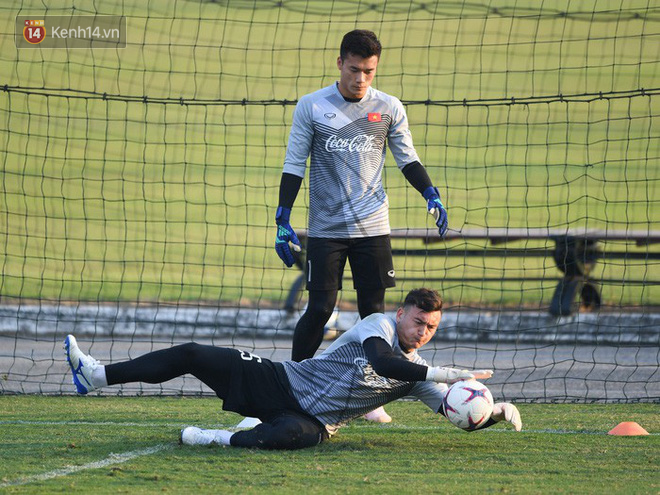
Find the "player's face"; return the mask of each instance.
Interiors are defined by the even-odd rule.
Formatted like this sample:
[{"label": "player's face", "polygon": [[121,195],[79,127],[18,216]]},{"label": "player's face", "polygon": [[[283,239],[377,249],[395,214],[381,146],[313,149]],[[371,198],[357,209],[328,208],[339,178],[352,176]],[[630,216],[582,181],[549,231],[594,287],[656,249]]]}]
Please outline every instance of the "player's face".
[{"label": "player's face", "polygon": [[343,61],[340,56],[337,60],[337,65],[340,71],[339,90],[344,97],[351,98],[360,99],[364,96],[371,85],[376,72],[379,59],[375,55],[368,58],[363,58],[360,56],[349,53]]},{"label": "player's face", "polygon": [[399,338],[399,342],[402,348],[407,351],[418,349],[430,341],[436,331],[441,319],[441,311],[426,312],[414,306],[410,306],[406,308],[399,308],[396,315],[397,327],[397,333]]}]

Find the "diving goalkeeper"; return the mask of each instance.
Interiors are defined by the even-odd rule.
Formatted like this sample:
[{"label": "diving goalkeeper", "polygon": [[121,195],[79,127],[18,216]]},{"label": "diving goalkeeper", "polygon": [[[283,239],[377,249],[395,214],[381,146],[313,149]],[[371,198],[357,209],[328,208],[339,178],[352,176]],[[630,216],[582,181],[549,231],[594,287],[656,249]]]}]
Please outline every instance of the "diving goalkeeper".
[{"label": "diving goalkeeper", "polygon": [[[212,444],[267,449],[298,449],[314,446],[333,435],[341,426],[375,408],[405,396],[416,396],[435,412],[444,414],[442,403],[448,383],[470,378],[485,379],[493,375],[491,370],[468,371],[459,369],[429,366],[416,352],[434,336],[441,318],[442,300],[436,291],[428,289],[415,289],[407,295],[395,318],[379,313],[367,317],[345,333],[320,355],[300,362],[273,362],[241,350],[190,343],[146,354],[136,359],[104,366],[80,350],[73,335],[67,337],[64,345],[77,393],[84,394],[109,385],[133,382],[161,383],[185,374],[192,374],[212,389],[223,402],[223,409],[263,421],[252,429],[236,432],[189,427],[182,430],[181,439],[183,444],[204,445]],[[510,422],[519,432],[522,425],[518,409],[510,403],[496,403],[491,418],[481,427],[486,427],[503,420]]]}]

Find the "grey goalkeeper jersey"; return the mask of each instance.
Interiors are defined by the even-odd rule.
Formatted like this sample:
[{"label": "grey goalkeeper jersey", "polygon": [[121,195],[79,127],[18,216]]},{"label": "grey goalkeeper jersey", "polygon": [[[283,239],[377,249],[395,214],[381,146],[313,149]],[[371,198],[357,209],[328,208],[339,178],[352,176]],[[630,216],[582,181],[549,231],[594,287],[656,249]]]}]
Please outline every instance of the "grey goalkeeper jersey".
[{"label": "grey goalkeeper jersey", "polygon": [[388,200],[382,184],[382,172],[388,145],[399,169],[414,161],[420,161],[414,148],[405,109],[398,99],[370,87],[364,97],[359,102],[346,102],[338,89],[336,82],[329,86],[301,98],[296,106],[289,138],[283,172],[301,177],[305,176],[308,156],[310,161],[309,187],[310,191],[308,232],[310,237],[333,238],[352,238],[369,237],[389,234]]},{"label": "grey goalkeeper jersey", "polygon": [[399,346],[395,320],[383,314],[372,314],[341,336],[320,355],[300,362],[287,361],[283,363],[293,394],[304,411],[315,417],[326,426],[327,433],[332,434],[345,423],[391,401],[406,396],[413,396],[419,398],[435,412],[439,410],[448,385],[431,382],[408,382],[383,377],[377,374],[368,361],[362,345],[365,340],[374,336],[382,338],[392,346],[394,353],[402,358],[418,364],[429,365],[414,351],[405,354]]}]

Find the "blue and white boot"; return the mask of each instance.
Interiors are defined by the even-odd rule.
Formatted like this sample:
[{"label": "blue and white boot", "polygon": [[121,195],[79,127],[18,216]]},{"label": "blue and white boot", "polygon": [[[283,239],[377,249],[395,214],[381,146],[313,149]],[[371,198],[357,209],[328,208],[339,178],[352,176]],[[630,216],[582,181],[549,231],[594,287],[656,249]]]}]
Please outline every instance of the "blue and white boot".
[{"label": "blue and white boot", "polygon": [[99,361],[90,356],[83,353],[79,348],[74,335],[68,335],[64,342],[64,348],[66,352],[66,358],[73,375],[73,384],[75,385],[78,394],[84,395],[96,389],[92,382],[92,374],[94,370],[100,366]]}]

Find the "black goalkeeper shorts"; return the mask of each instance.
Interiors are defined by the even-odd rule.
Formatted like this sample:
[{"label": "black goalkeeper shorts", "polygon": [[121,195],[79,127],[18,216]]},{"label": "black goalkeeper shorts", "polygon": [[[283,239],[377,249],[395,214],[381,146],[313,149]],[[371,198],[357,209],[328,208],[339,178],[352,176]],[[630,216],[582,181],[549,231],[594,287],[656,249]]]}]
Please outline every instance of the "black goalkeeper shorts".
[{"label": "black goalkeeper shorts", "polygon": [[383,289],[395,286],[395,276],[392,257],[390,235],[371,237],[347,239],[311,238],[307,239],[305,272],[306,278],[306,286],[308,290],[340,290],[342,286],[342,280],[347,258],[351,267],[354,288],[358,290],[367,289]]},{"label": "black goalkeeper shorts", "polygon": [[244,416],[256,417],[266,422],[286,411],[294,411],[306,415],[292,394],[283,365],[244,351],[233,349],[227,349],[231,360],[229,382],[223,398],[223,409],[235,412]]},{"label": "black goalkeeper shorts", "polygon": [[223,409],[239,413],[244,416],[259,418],[263,423],[249,430],[238,432],[231,438],[231,444],[235,446],[268,449],[296,449],[310,447],[318,444],[328,437],[325,427],[320,421],[304,412],[293,396],[282,364],[273,362],[250,353],[231,349],[231,376],[227,393],[223,399]]}]

